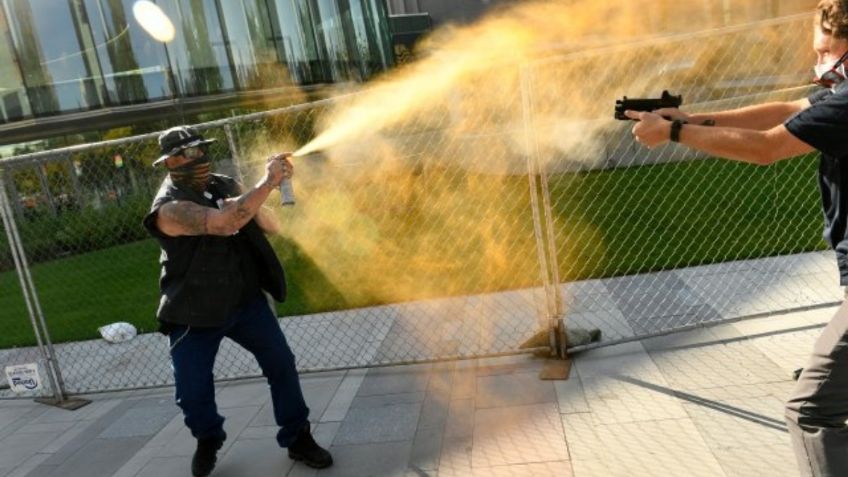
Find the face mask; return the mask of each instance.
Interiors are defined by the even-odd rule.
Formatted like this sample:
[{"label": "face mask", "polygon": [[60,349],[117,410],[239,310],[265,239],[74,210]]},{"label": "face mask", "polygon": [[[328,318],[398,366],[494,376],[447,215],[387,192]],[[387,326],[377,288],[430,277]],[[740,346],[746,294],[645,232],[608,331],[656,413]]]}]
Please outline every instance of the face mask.
[{"label": "face mask", "polygon": [[818,85],[831,88],[843,82],[846,78],[846,71],[844,63],[848,54],[844,55],[832,65],[815,65],[814,69],[815,73],[814,83],[818,84]]},{"label": "face mask", "polygon": [[179,167],[173,168],[169,172],[172,182],[179,187],[184,187],[189,188],[199,193],[205,191],[210,175],[210,159],[205,155]]}]

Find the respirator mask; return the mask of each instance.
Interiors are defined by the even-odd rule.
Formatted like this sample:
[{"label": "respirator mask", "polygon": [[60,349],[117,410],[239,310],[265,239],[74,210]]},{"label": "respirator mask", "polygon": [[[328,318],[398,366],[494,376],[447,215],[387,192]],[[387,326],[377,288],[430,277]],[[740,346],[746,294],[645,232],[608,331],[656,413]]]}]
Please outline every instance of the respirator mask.
[{"label": "respirator mask", "polygon": [[812,81],[816,84],[825,87],[832,88],[841,83],[848,77],[848,73],[846,71],[844,62],[848,59],[848,52],[831,65],[825,64],[814,65],[815,79]]}]

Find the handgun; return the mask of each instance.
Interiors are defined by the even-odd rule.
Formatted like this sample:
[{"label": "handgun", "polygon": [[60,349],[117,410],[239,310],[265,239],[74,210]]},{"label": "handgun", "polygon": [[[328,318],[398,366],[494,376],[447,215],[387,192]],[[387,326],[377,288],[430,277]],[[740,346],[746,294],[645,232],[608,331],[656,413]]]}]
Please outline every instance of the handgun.
[{"label": "handgun", "polygon": [[621,100],[616,100],[614,118],[620,120],[630,120],[623,114],[627,110],[651,112],[663,108],[678,108],[682,103],[682,95],[673,96],[666,90],[664,90],[660,98],[640,98],[632,99],[625,96]]}]

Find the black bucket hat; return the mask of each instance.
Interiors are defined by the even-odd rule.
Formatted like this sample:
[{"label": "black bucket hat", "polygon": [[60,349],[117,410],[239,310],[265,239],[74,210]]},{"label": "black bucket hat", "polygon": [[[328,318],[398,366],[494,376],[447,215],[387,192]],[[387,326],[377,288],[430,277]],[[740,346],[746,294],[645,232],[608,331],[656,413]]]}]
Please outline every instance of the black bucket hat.
[{"label": "black bucket hat", "polygon": [[206,139],[193,128],[188,126],[176,126],[161,133],[158,138],[161,155],[152,165],[156,166],[160,164],[169,157],[175,155],[184,149],[210,143],[215,142],[215,139]]}]

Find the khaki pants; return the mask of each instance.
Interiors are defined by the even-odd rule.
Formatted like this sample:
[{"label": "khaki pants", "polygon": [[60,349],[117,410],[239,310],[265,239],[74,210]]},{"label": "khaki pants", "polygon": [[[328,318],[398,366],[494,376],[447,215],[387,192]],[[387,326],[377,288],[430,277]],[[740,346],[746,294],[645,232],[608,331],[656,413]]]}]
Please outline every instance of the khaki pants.
[{"label": "khaki pants", "polygon": [[806,477],[825,477],[848,476],[848,428],[845,423],[848,418],[848,301],[845,301],[825,328],[814,345],[813,353],[801,374],[786,407],[786,420],[801,474]]}]

